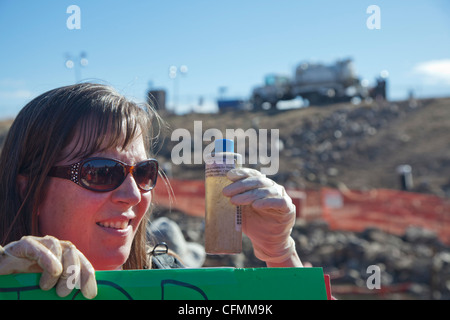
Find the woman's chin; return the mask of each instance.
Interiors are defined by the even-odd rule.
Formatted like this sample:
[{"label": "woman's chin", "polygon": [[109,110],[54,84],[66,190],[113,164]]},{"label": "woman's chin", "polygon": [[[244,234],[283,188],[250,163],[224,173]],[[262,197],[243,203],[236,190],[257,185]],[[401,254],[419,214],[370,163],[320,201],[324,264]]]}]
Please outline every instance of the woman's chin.
[{"label": "woman's chin", "polygon": [[96,271],[102,271],[121,270],[123,265],[126,261],[128,258],[129,254],[129,250],[126,250],[126,252],[119,251],[114,255],[106,257],[98,258],[93,261],[91,261],[91,263]]}]

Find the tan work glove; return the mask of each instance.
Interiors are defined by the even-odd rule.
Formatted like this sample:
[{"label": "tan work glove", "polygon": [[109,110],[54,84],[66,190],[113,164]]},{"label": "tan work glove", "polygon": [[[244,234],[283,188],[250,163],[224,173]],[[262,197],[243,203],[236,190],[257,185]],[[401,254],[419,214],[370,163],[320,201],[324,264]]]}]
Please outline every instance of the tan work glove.
[{"label": "tan work glove", "polygon": [[95,271],[92,265],[76,247],[70,242],[66,241],[62,241],[50,236],[41,237],[29,236],[24,236],[19,240],[8,244],[4,247],[0,247],[0,275],[5,275],[15,273],[27,273],[42,272],[39,284],[42,290],[48,290],[56,285],[56,293],[61,297],[67,296],[75,286],[74,281],[71,281],[76,271],[79,276],[79,283],[82,294],[89,299],[94,298],[97,294],[97,284],[95,278]]},{"label": "tan work glove", "polygon": [[227,177],[234,182],[227,186],[223,190],[223,194],[228,197],[233,204],[242,206],[242,221],[243,232],[249,237],[252,242],[255,256],[262,261],[276,263],[281,263],[288,259],[295,251],[295,243],[290,235],[295,222],[295,206],[283,187],[277,184],[263,174],[256,170],[248,168],[240,168],[229,170]]}]

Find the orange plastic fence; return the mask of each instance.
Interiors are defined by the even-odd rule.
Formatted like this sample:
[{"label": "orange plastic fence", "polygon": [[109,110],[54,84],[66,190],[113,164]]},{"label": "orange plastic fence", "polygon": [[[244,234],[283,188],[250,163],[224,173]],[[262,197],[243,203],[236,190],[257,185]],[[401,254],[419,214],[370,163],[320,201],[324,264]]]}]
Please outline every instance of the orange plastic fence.
[{"label": "orange plastic fence", "polygon": [[173,192],[168,190],[168,186],[163,185],[162,183],[157,185],[154,189],[154,200],[157,205],[164,207],[168,207],[179,210],[187,214],[194,216],[205,216],[205,192],[204,181],[198,180],[178,180],[170,179],[170,186]]},{"label": "orange plastic fence", "polygon": [[377,189],[369,191],[341,191],[333,189],[322,189],[321,192],[322,199],[323,217],[329,224],[332,229],[356,231],[360,231],[369,226],[374,226],[394,234],[403,234],[408,227],[412,226],[416,226],[433,231],[438,234],[441,240],[446,243],[450,243],[450,201],[436,196],[416,193],[382,189]]},{"label": "orange plastic fence", "polygon": [[[325,188],[318,190],[287,190],[297,208],[297,216],[302,219],[310,220],[317,219],[322,219],[328,222],[332,230],[362,231],[368,227],[376,227],[394,234],[403,234],[409,226],[418,226],[436,232],[444,243],[450,244],[450,201],[436,196],[423,194],[381,189],[366,191],[343,190]],[[174,208],[193,216],[203,217],[205,213],[204,194],[205,196],[204,181],[198,180],[179,180],[171,179],[170,183],[174,196],[171,200],[170,193],[161,182],[155,189],[154,194],[156,203],[161,206]]]}]

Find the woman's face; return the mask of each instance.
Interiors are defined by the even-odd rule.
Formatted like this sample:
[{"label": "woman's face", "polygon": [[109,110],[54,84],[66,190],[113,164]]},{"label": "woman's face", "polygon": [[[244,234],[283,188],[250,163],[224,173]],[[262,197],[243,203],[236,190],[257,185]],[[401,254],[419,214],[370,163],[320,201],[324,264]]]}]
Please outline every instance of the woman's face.
[{"label": "woman's face", "polygon": [[[71,181],[59,178],[49,178],[45,198],[39,208],[38,215],[39,231],[41,236],[51,235],[61,240],[67,240],[73,243],[88,259],[96,270],[113,270],[119,268],[127,260],[135,234],[142,219],[150,205],[152,197],[151,192],[142,192],[135,183],[133,176],[129,174],[121,185],[116,189],[109,192],[96,192],[85,189]],[[139,135],[124,151],[119,148],[111,149],[93,154],[92,157],[105,157],[114,159],[133,165],[147,158],[142,136]],[[61,162],[54,165],[66,165],[74,163],[81,159],[76,159]],[[74,146],[70,145],[64,150],[71,150]]]}]

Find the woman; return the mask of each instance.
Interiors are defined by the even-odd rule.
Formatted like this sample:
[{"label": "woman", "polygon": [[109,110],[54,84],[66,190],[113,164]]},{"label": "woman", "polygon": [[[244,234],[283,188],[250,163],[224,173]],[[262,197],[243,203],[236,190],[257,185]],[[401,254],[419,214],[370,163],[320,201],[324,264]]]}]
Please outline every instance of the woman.
[{"label": "woman", "polygon": [[[153,108],[147,104],[139,105],[126,99],[110,87],[91,83],[84,83],[54,89],[35,98],[21,110],[10,129],[0,156],[0,246],[0,274],[19,272],[42,272],[40,287],[45,290],[56,286],[57,295],[66,296],[72,290],[66,283],[75,265],[80,272],[80,288],[85,297],[92,298],[97,294],[95,270],[140,269],[152,267],[151,253],[146,237],[146,227],[149,220],[152,197],[151,190],[155,185],[159,171],[158,164],[152,157],[152,144],[157,137],[161,120]],[[245,205],[243,216],[243,230],[251,240],[257,257],[271,267],[301,267],[290,233],[295,219],[295,208],[283,188],[255,170],[243,168],[230,171],[229,178],[234,182],[222,191],[237,205]]]}]

